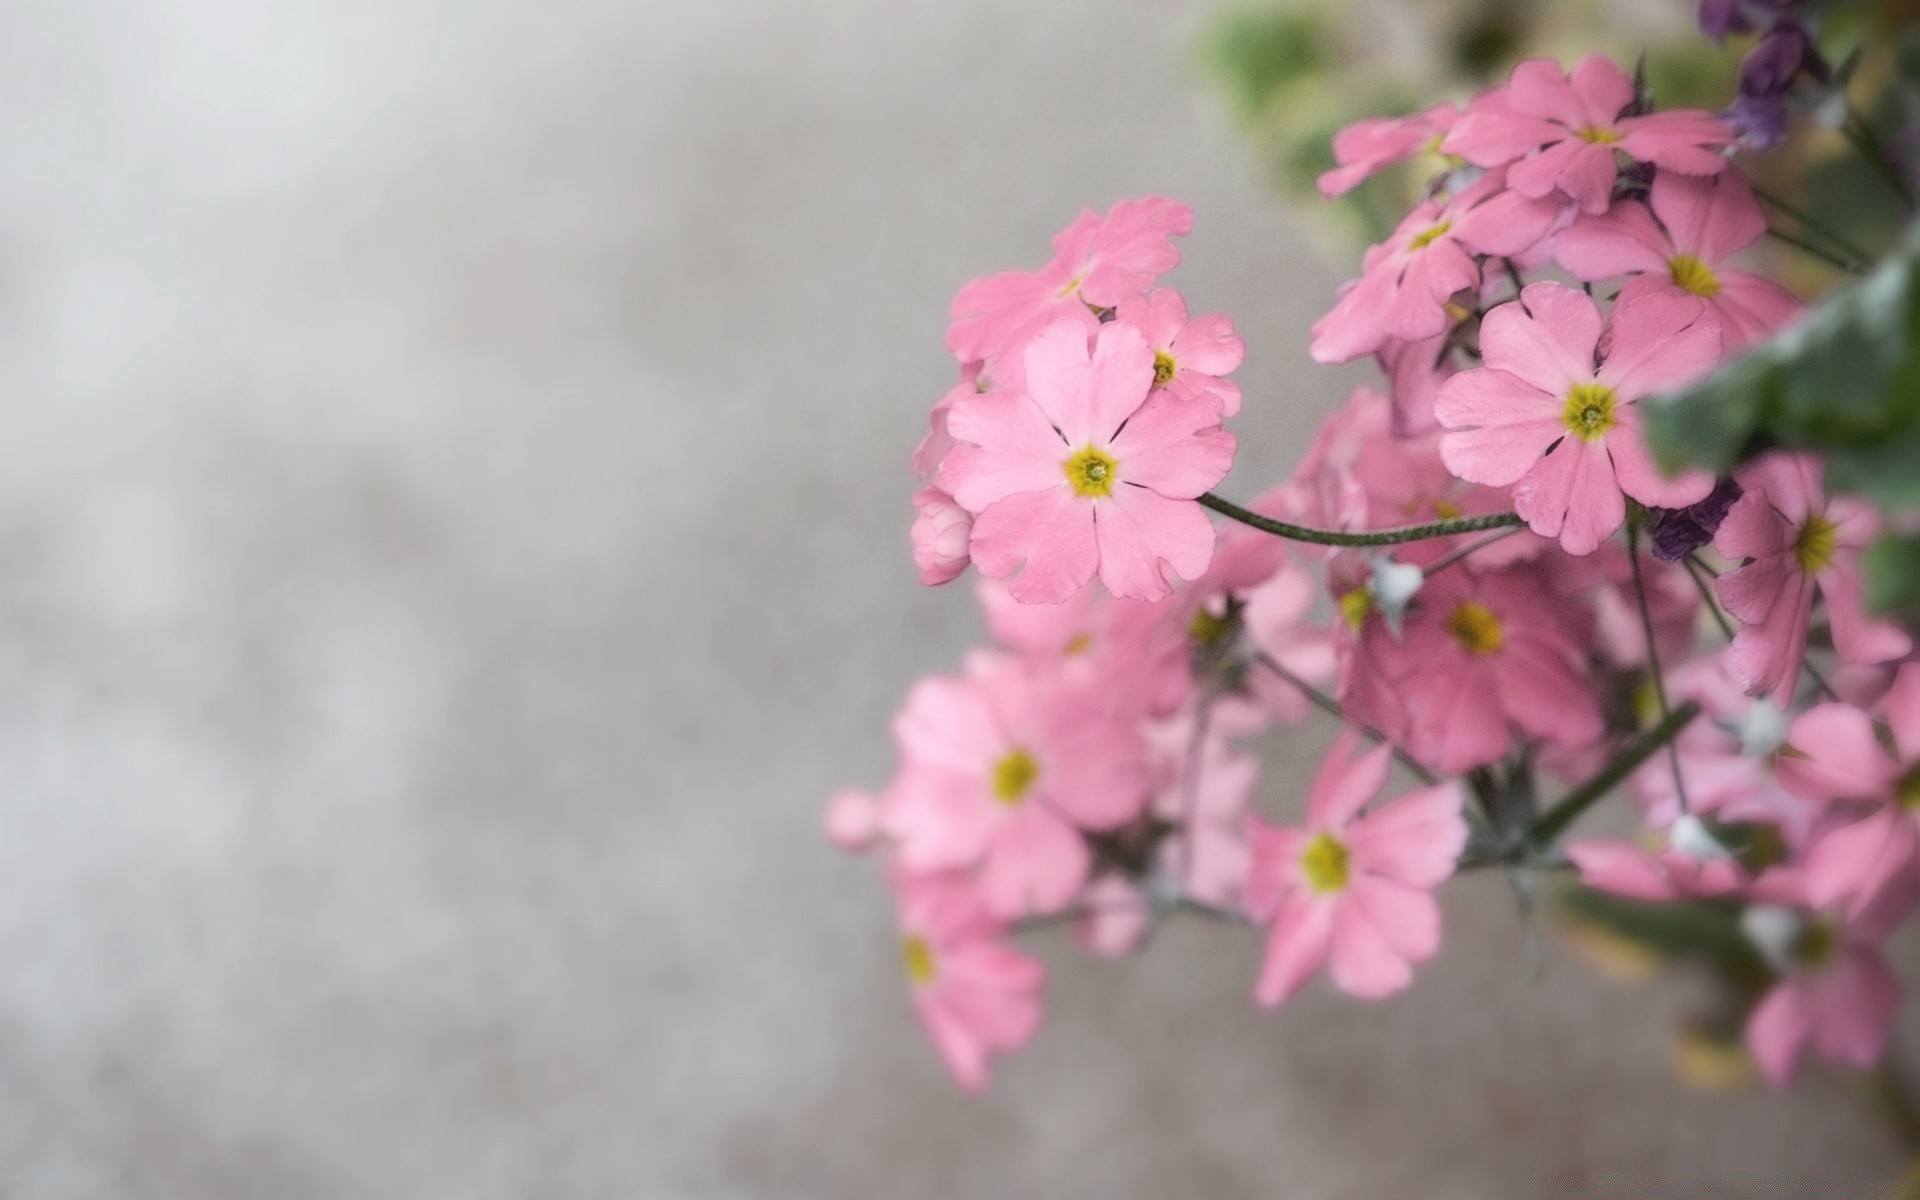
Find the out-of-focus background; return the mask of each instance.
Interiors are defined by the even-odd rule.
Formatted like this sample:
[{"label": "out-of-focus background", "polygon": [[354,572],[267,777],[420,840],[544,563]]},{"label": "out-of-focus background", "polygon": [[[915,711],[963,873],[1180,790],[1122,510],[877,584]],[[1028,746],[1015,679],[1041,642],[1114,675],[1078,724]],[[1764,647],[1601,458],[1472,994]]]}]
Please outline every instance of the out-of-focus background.
[{"label": "out-of-focus background", "polygon": [[[1177,280],[1198,308],[1231,312],[1251,344],[1233,495],[1249,496],[1288,469],[1313,423],[1360,375],[1310,367],[1305,333],[1349,263],[1315,252],[1189,64],[1202,4],[1081,0],[569,0],[14,1],[0,5],[0,1193],[8,1198],[1191,1197],[1688,1197],[1860,1195],[1897,1169],[1897,1149],[1826,1076],[1791,1096],[1695,1092],[1667,1070],[1667,1036],[1685,986],[1614,987],[1550,943],[1537,978],[1500,879],[1448,888],[1449,948],[1406,995],[1368,1007],[1313,989],[1277,1015],[1248,1003],[1258,944],[1234,929],[1172,928],[1136,963],[1095,964],[1040,936],[1054,969],[1049,1027],[980,1100],[956,1094],[910,1019],[882,892],[817,833],[825,793],[888,771],[887,718],[912,676],[951,664],[978,630],[967,590],[921,591],[907,557],[908,452],[952,372],[941,345],[947,297],[970,274],[1044,261],[1048,237],[1082,207],[1161,190],[1198,210]],[[1324,729],[1282,743],[1267,802],[1286,803]]]}]

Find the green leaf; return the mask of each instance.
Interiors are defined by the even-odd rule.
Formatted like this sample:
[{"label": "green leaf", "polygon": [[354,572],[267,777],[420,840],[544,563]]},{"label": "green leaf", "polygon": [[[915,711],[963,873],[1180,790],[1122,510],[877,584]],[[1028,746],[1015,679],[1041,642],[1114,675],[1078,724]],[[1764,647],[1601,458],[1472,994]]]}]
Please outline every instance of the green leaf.
[{"label": "green leaf", "polygon": [[1670,960],[1702,961],[1735,981],[1766,979],[1771,972],[1740,928],[1740,906],[1728,901],[1686,901],[1663,903],[1629,900],[1583,886],[1573,886],[1560,895],[1561,906],[1573,918],[1590,923],[1643,946]]},{"label": "green leaf", "polygon": [[1863,557],[1866,580],[1866,601],[1871,610],[1920,618],[1920,535],[1888,535],[1867,549]]}]

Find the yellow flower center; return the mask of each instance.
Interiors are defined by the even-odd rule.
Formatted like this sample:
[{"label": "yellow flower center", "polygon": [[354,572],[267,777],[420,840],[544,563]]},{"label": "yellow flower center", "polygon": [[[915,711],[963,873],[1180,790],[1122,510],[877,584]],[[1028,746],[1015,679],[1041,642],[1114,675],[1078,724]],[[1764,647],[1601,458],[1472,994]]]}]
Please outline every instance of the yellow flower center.
[{"label": "yellow flower center", "polygon": [[1444,499],[1436,499],[1433,503],[1433,508],[1436,515],[1443,520],[1454,520],[1463,516],[1462,511],[1456,504]]},{"label": "yellow flower center", "polygon": [[1670,278],[1675,285],[1701,298],[1713,298],[1720,292],[1719,281],[1709,266],[1697,257],[1683,254],[1674,256],[1669,262]]},{"label": "yellow flower center", "polygon": [[1075,657],[1086,653],[1091,649],[1093,642],[1093,634],[1086,632],[1081,632],[1066,642],[1062,649],[1063,657]]},{"label": "yellow flower center", "polygon": [[1600,440],[1616,423],[1614,393],[1611,388],[1596,382],[1575,383],[1569,390],[1563,414],[1563,423],[1569,431],[1582,440],[1590,443]]},{"label": "yellow flower center", "polygon": [[937,972],[934,955],[926,940],[916,935],[908,935],[902,939],[901,951],[907,975],[914,985],[923,986],[932,982]]},{"label": "yellow flower center", "polygon": [[1838,926],[1832,919],[1822,917],[1809,921],[1794,941],[1791,951],[1794,961],[1805,968],[1816,970],[1827,964],[1832,958],[1840,943]]},{"label": "yellow flower center", "polygon": [[1338,601],[1339,610],[1351,629],[1357,632],[1362,628],[1373,607],[1373,599],[1371,593],[1364,586],[1352,589],[1341,596]]},{"label": "yellow flower center", "polygon": [[1484,655],[1500,650],[1504,639],[1503,628],[1497,616],[1484,605],[1471,601],[1462,604],[1455,610],[1448,622],[1449,631],[1471,654]]},{"label": "yellow flower center", "polygon": [[1796,537],[1794,549],[1804,572],[1811,574],[1817,572],[1829,564],[1835,552],[1837,537],[1837,526],[1823,515],[1815,514],[1809,516]]},{"label": "yellow flower center", "polygon": [[1068,280],[1056,294],[1063,297],[1076,291],[1080,286],[1084,279],[1084,275],[1076,275]]},{"label": "yellow flower center", "polygon": [[1414,236],[1408,244],[1408,250],[1422,250],[1449,232],[1453,224],[1451,220],[1444,220],[1427,228]]},{"label": "yellow flower center", "polygon": [[1609,145],[1619,142],[1623,136],[1614,130],[1591,126],[1579,129],[1575,135],[1588,144]]},{"label": "yellow flower center", "polygon": [[1463,321],[1471,315],[1472,311],[1449,299],[1443,305],[1443,312],[1450,322],[1457,323]]},{"label": "yellow flower center", "polygon": [[1215,614],[1204,608],[1196,611],[1188,630],[1191,641],[1200,646],[1212,646],[1218,643],[1229,634],[1233,626],[1233,620],[1225,615]]},{"label": "yellow flower center", "polygon": [[1920,766],[1902,776],[1895,786],[1895,797],[1901,808],[1909,811],[1920,810]]},{"label": "yellow flower center", "polygon": [[1348,884],[1350,872],[1350,854],[1346,845],[1329,833],[1322,832],[1308,842],[1301,855],[1300,863],[1303,876],[1311,889],[1322,894],[1342,891]]},{"label": "yellow flower center", "polygon": [[992,791],[998,801],[1010,807],[1018,805],[1025,797],[1040,774],[1039,764],[1030,752],[1022,746],[1007,753],[994,764],[991,781]]},{"label": "yellow flower center", "polygon": [[1173,356],[1162,350],[1155,350],[1153,386],[1158,387],[1165,386],[1175,375],[1177,371],[1177,363]]},{"label": "yellow flower center", "polygon": [[1102,498],[1111,494],[1118,462],[1113,456],[1098,448],[1088,444],[1064,462],[1064,472],[1075,492],[1084,498]]}]

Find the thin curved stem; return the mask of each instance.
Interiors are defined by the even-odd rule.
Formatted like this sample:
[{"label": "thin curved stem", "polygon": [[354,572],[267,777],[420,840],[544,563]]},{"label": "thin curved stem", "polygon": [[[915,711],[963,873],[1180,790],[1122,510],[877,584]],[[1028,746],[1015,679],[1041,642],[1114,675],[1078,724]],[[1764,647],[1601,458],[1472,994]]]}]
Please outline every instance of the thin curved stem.
[{"label": "thin curved stem", "polygon": [[[1672,716],[1658,653],[1640,559],[1639,528],[1630,523],[1627,530],[1628,553],[1637,608],[1643,633],[1649,671],[1660,713],[1664,722]],[[1685,787],[1683,772],[1677,746],[1670,742],[1667,746],[1678,807],[1683,816],[1691,811]]]},{"label": "thin curved stem", "polygon": [[1688,699],[1586,781],[1564,795],[1561,800],[1534,822],[1528,833],[1528,840],[1536,847],[1548,846],[1583,813],[1660,749],[1671,744],[1678,735],[1701,711],[1697,702]]},{"label": "thin curved stem", "polygon": [[1866,268],[1837,256],[1809,242],[1780,230],[1770,227],[1766,230],[1769,235],[1831,265],[1849,274],[1862,275],[1866,274]]},{"label": "thin curved stem", "polygon": [[1451,551],[1425,569],[1424,575],[1429,578],[1443,571],[1477,551],[1523,531],[1522,527],[1518,526],[1499,530]]},{"label": "thin curved stem", "polygon": [[1204,493],[1196,499],[1204,506],[1233,520],[1272,535],[1295,541],[1323,545],[1346,546],[1370,546],[1391,545],[1521,525],[1523,520],[1513,512],[1482,515],[1374,531],[1345,531],[1317,529],[1272,519],[1223,499],[1211,493]]},{"label": "thin curved stem", "polygon": [[1868,265],[1874,261],[1874,256],[1840,234],[1829,228],[1812,215],[1766,189],[1755,186],[1752,191],[1765,203],[1797,221],[1810,232],[1824,238],[1839,251],[1850,256],[1860,265]]},{"label": "thin curved stem", "polygon": [[1263,651],[1254,660],[1298,690],[1314,705],[1377,744],[1388,744],[1395,758],[1422,782],[1430,786],[1438,784],[1441,778],[1419,761],[1406,752],[1379,730],[1350,716],[1335,699],[1298,676]]}]

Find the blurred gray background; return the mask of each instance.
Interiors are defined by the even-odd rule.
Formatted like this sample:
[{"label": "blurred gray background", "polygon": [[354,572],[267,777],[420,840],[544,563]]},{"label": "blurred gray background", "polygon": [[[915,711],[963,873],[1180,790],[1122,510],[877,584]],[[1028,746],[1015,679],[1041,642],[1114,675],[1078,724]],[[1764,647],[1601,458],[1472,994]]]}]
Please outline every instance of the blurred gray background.
[{"label": "blurred gray background", "polygon": [[[966,589],[920,590],[907,559],[908,452],[951,373],[941,343],[947,297],[970,274],[1044,261],[1047,237],[1082,207],[1159,189],[1193,201],[1199,217],[1177,280],[1199,309],[1231,311],[1251,343],[1234,496],[1276,479],[1353,377],[1310,367],[1305,332],[1341,274],[1298,237],[1181,65],[1197,5],[1157,1],[499,0],[13,0],[0,12],[0,792],[0,1196],[25,1198],[1236,1197],[1830,1196],[1862,1194],[1897,1168],[1895,1148],[1823,1077],[1792,1097],[1698,1095],[1670,1079],[1664,1040],[1685,988],[1622,989],[1553,948],[1535,982],[1501,881],[1451,887],[1449,949],[1403,997],[1366,1007],[1314,988],[1277,1016],[1248,1003],[1258,942],[1231,929],[1174,928],[1135,964],[1094,964],[1041,937],[1055,971],[1049,1027],[980,1100],[956,1094],[910,1021],[878,880],[822,845],[817,812],[834,784],[884,778],[889,712],[917,672],[951,665],[978,630]],[[1266,802],[1288,803],[1300,768],[1281,764]],[[1324,729],[1282,746],[1306,761]]]}]

